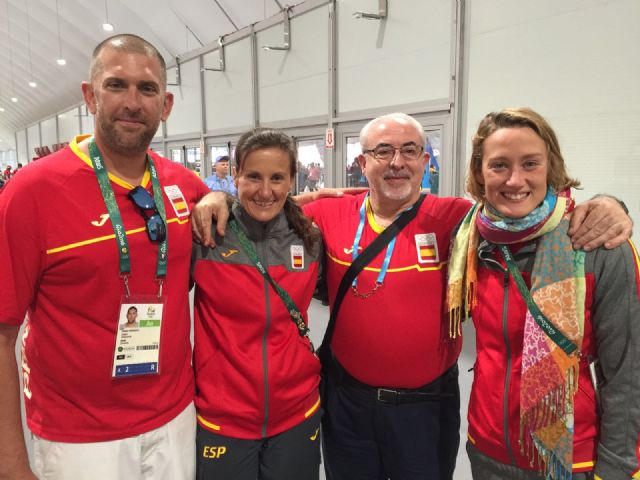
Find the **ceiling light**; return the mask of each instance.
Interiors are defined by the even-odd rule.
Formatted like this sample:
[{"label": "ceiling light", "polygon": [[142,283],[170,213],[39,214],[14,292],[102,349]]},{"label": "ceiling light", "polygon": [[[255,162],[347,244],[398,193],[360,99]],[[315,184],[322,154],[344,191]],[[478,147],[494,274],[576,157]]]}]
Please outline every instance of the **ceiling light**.
[{"label": "ceiling light", "polygon": [[0,112],[4,112],[6,110],[2,107],[0,107]]},{"label": "ceiling light", "polygon": [[10,100],[15,103],[19,102],[18,101],[18,98],[16,97],[11,97],[11,99]]},{"label": "ceiling light", "polygon": [[32,79],[27,84],[32,88],[37,88],[37,83],[33,79],[32,56],[32,51],[30,39],[30,23],[29,4],[28,0],[25,0],[25,5],[27,17],[27,33],[28,47],[29,69],[30,75]]},{"label": "ceiling light", "polygon": [[56,0],[56,10],[57,30],[59,53],[58,59],[56,61],[59,66],[63,66],[67,63],[63,56],[62,51],[62,45],[60,33],[60,20],[59,13],[58,0]]},{"label": "ceiling light", "polygon": [[108,6],[107,0],[105,0],[105,21],[102,25],[103,30],[107,32],[110,32],[114,30],[114,26],[110,23],[109,19]]}]

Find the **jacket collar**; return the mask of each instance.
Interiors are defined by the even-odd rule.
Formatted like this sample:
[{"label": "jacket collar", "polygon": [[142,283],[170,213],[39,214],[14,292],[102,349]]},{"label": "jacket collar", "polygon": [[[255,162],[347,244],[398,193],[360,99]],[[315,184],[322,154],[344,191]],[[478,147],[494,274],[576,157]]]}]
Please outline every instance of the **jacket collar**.
[{"label": "jacket collar", "polygon": [[288,228],[288,223],[284,211],[280,211],[274,218],[267,222],[263,222],[256,220],[248,214],[240,204],[238,200],[235,200],[232,206],[232,213],[234,217],[250,239],[255,241],[261,239],[274,236]]}]

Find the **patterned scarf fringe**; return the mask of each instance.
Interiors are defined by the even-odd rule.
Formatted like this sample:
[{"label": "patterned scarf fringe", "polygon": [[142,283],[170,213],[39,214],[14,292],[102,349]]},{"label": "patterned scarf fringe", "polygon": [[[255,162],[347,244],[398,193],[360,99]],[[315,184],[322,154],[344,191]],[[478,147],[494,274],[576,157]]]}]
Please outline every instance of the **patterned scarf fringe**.
[{"label": "patterned scarf fringe", "polygon": [[479,235],[475,226],[476,218],[479,211],[479,205],[475,204],[463,219],[458,231],[459,235],[453,237],[450,252],[456,251],[455,256],[451,256],[448,271],[448,281],[446,294],[447,308],[449,316],[449,337],[453,339],[461,336],[461,323],[468,319],[472,308],[476,306],[477,260],[476,251]]},{"label": "patterned scarf fringe", "polygon": [[536,441],[536,445],[534,449],[537,460],[537,464],[538,470],[542,475],[545,480],[572,480],[573,476],[572,468],[567,469],[558,456],[546,449],[544,447],[541,443]]},{"label": "patterned scarf fringe", "polygon": [[536,466],[537,470],[544,475],[544,479],[557,480],[572,480],[572,465],[565,466],[555,453],[544,446],[543,442],[535,438],[533,432],[546,427],[561,420],[566,424],[567,406],[566,398],[569,394],[572,398],[577,390],[579,366],[577,360],[567,371],[565,383],[549,391],[539,402],[539,403],[520,416],[520,426],[519,437],[520,453],[529,459],[531,467]]}]

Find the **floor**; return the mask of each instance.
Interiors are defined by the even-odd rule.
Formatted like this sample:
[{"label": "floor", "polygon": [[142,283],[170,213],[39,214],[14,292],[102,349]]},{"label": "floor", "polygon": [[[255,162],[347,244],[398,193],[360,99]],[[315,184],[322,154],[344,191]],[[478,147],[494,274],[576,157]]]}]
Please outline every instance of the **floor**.
[{"label": "floor", "polygon": [[[472,378],[472,372],[469,371],[473,364],[475,356],[474,352],[475,346],[475,333],[471,325],[465,325],[463,329],[464,343],[463,351],[459,360],[460,378],[462,423],[461,430],[461,446],[459,451],[454,480],[471,480],[470,468],[464,447],[467,426],[466,417],[466,413]],[[328,308],[323,306],[318,302],[314,300],[309,311],[311,334],[314,345],[319,346],[321,342],[328,319]],[[30,435],[23,422],[27,446],[29,453],[31,450],[31,444]],[[321,480],[326,480],[323,469],[321,467]],[[19,360],[19,341],[15,352]]]}]

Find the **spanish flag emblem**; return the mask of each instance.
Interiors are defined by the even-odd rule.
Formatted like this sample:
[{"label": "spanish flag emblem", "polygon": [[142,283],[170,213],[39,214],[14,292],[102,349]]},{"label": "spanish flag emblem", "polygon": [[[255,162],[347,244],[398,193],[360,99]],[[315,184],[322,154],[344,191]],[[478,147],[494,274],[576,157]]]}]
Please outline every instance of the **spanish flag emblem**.
[{"label": "spanish flag emblem", "polygon": [[415,239],[418,261],[420,263],[439,263],[439,257],[437,241],[436,237],[434,233],[427,233],[425,234],[416,234]]},{"label": "spanish flag emblem", "polygon": [[165,192],[172,206],[177,217],[184,217],[189,215],[190,211],[187,203],[185,199],[183,194],[180,189],[177,185],[164,186]]},{"label": "spanish flag emblem", "polygon": [[304,269],[304,249],[302,245],[293,245],[290,247],[291,261],[292,269]]}]

